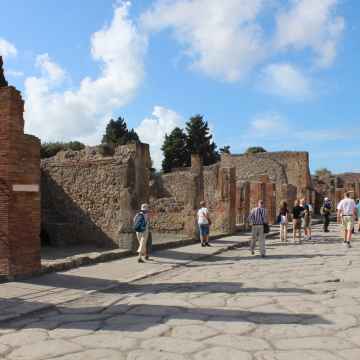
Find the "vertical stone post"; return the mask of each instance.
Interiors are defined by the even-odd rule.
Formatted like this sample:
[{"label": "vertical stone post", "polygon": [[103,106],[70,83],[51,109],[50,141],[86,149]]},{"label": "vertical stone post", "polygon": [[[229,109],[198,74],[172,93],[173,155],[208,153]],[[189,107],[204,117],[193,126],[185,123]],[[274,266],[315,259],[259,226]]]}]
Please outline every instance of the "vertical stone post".
[{"label": "vertical stone post", "polygon": [[219,168],[218,191],[217,195],[218,203],[216,215],[217,228],[223,233],[233,233],[236,228],[236,169],[233,167],[229,168]]},{"label": "vertical stone post", "polygon": [[[23,101],[19,92],[13,87],[5,86],[3,80],[0,86],[0,207],[0,274],[10,277],[20,275],[29,275],[39,270],[41,266],[40,255],[40,195],[39,191],[40,173],[40,142],[37,138],[24,134]],[[0,66],[0,75],[2,71]]]},{"label": "vertical stone post", "polygon": [[248,222],[248,218],[250,210],[250,183],[248,182],[237,182],[236,187],[236,212],[237,210],[236,223],[238,225],[243,224],[247,224]]},{"label": "vertical stone post", "polygon": [[186,221],[186,233],[194,238],[198,238],[199,234],[198,225],[197,227],[196,211],[199,207],[202,200],[204,200],[204,185],[203,166],[201,158],[198,154],[191,154],[191,167],[190,174],[191,172],[192,185],[190,190],[189,188],[189,194],[190,196],[188,204],[189,221]]}]

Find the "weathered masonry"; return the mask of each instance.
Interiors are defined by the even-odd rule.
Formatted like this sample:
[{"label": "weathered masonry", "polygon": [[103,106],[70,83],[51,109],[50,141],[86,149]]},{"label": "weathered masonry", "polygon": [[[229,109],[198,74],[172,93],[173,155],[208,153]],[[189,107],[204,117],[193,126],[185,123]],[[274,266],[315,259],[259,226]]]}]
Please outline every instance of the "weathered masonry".
[{"label": "weathered masonry", "polygon": [[8,85],[4,77],[1,56],[0,59],[0,273],[8,277],[31,274],[40,269],[40,193],[39,189],[40,177],[40,141],[36,137],[24,134],[24,125],[23,114],[24,104],[20,94],[14,87]]},{"label": "weathered masonry", "polygon": [[41,166],[42,179],[41,183],[42,195],[42,235],[47,237],[51,244],[57,246],[90,243],[102,247],[109,247],[132,248],[134,244],[134,233],[132,229],[132,218],[142,202],[147,202],[149,197],[149,178],[151,165],[148,144],[133,144],[131,145],[117,147],[113,156],[104,156],[95,148],[90,148],[77,152],[61,152],[54,157],[42,161]]}]

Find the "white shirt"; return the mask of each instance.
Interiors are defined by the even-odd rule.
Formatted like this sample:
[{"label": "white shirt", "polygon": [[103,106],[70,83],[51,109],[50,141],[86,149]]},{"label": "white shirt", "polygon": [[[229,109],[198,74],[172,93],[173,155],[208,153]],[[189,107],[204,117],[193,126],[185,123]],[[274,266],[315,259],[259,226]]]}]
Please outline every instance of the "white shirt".
[{"label": "white shirt", "polygon": [[341,200],[337,207],[337,210],[341,211],[341,215],[353,215],[356,207],[355,201],[353,199],[349,198],[344,198],[346,199]]},{"label": "white shirt", "polygon": [[204,207],[203,207],[199,209],[197,214],[198,218],[198,224],[200,225],[204,225],[209,224],[208,217],[208,209]]}]

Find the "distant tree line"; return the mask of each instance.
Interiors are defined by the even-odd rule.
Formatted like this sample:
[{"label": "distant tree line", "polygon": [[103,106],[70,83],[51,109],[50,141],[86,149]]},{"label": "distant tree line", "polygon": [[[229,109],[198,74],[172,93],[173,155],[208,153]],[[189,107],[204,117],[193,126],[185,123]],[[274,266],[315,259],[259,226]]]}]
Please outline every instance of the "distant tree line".
[{"label": "distant tree line", "polygon": [[[189,167],[191,164],[191,154],[199,154],[205,166],[214,164],[219,161],[221,154],[230,154],[230,145],[224,146],[217,151],[217,147],[213,139],[208,123],[202,115],[194,115],[185,125],[185,130],[177,127],[165,136],[164,142],[161,148],[163,153],[162,172],[169,172],[176,168]],[[107,125],[103,134],[101,143],[98,147],[100,152],[104,155],[112,155],[116,146],[125,145],[131,143],[140,143],[139,137],[134,129],[128,129],[125,119],[119,116],[117,120],[111,119]],[[66,150],[72,150],[76,151],[84,149],[85,145],[78,141],[73,141],[69,142],[47,142],[42,144],[41,149],[41,158],[48,158],[56,155],[59,151]],[[250,154],[266,152],[264,148],[257,146],[247,148],[245,153]]]}]

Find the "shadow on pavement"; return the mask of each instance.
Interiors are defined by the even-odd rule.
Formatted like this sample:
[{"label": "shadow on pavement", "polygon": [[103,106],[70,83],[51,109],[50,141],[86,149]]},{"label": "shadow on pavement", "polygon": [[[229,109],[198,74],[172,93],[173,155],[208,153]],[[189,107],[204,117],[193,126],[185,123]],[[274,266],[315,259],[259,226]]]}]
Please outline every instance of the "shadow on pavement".
[{"label": "shadow on pavement", "polygon": [[[56,327],[63,329],[82,329],[97,330],[101,325],[101,330],[115,331],[141,332],[159,324],[165,324],[169,321],[178,319],[185,320],[193,320],[230,322],[238,322],[275,325],[276,324],[302,324],[307,326],[316,325],[327,325],[332,323],[318,315],[302,313],[295,314],[272,312],[264,312],[245,310],[241,310],[213,308],[195,308],[178,306],[143,304],[129,305],[125,304],[115,305],[105,309],[101,306],[86,307],[76,308],[76,302],[73,304],[69,303],[70,307],[56,307],[57,313],[51,312],[41,314],[41,320],[37,319],[22,319],[18,322],[14,322],[10,324],[4,323],[0,323],[0,329],[6,329],[33,328],[51,330]],[[100,320],[103,322],[100,326]]]}]

